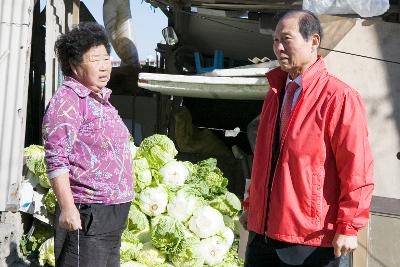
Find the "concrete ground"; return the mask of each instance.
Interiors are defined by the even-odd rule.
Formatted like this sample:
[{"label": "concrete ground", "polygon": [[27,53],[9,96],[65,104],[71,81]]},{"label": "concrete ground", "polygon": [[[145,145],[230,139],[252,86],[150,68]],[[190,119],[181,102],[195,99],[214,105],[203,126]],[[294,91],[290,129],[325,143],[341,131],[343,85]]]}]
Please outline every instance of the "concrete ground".
[{"label": "concrete ground", "polygon": [[24,233],[21,213],[17,212],[2,212],[0,218],[0,267],[4,267],[9,266],[16,267],[31,266],[29,262],[25,261],[19,251],[19,241]]}]

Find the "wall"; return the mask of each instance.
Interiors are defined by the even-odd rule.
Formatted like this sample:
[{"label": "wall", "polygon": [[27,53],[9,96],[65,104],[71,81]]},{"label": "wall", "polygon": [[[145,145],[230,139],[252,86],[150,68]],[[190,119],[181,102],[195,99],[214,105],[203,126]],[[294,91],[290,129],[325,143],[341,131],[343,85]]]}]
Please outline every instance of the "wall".
[{"label": "wall", "polygon": [[32,23],[32,17],[34,1],[18,0],[4,0],[0,2],[0,80],[3,84],[0,87],[0,212],[10,208],[14,210],[18,208],[18,188],[22,177],[23,151],[25,131],[26,109],[28,85]]},{"label": "wall", "polygon": [[375,174],[376,184],[374,195],[383,197],[400,199],[400,162],[395,156],[400,150],[400,37],[400,23],[387,23],[377,19],[362,20],[358,19],[354,28],[340,41],[335,50],[344,51],[361,55],[398,62],[398,63],[390,63],[377,60],[333,52],[329,53],[326,59],[327,67],[337,76],[358,90],[365,102],[369,127],[369,138],[375,159]]}]

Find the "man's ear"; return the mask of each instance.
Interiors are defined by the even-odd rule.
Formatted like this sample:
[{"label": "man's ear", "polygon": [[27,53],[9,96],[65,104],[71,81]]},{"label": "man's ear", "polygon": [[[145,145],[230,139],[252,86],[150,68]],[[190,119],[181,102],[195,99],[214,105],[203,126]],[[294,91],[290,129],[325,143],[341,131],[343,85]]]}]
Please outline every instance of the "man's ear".
[{"label": "man's ear", "polygon": [[314,33],[311,38],[312,42],[312,49],[313,53],[314,51],[316,52],[320,45],[320,41],[321,41],[319,34],[315,33]]}]

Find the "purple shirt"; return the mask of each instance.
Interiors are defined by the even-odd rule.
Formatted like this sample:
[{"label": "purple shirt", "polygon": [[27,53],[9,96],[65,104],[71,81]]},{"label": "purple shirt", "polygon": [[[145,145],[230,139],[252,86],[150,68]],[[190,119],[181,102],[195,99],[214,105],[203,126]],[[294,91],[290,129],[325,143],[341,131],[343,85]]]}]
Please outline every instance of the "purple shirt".
[{"label": "purple shirt", "polygon": [[130,133],[122,121],[117,111],[108,101],[112,90],[105,88],[101,89],[102,97],[96,94],[71,77],[66,77],[62,85],[51,99],[43,120],[43,134],[47,172],[50,179],[69,172],[72,194],[76,203],[87,203],[117,204],[131,201],[134,195],[133,184],[133,165],[129,139]]}]

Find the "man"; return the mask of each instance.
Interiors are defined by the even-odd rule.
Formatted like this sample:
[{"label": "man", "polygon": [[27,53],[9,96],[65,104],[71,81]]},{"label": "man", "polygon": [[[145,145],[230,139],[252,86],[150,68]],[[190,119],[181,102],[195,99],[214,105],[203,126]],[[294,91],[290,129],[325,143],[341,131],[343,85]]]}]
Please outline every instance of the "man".
[{"label": "man", "polygon": [[364,106],[361,98],[357,92],[327,72],[323,60],[317,53],[322,35],[320,23],[315,15],[307,11],[290,11],[280,19],[275,30],[273,49],[281,67],[268,72],[267,76],[271,89],[266,96],[261,114],[254,154],[251,183],[248,198],[243,202],[245,211],[241,217],[241,223],[250,231],[245,263],[245,267],[264,266],[339,266],[346,256],[357,247],[357,231],[368,222],[369,209],[373,188],[373,161],[369,144]]}]

